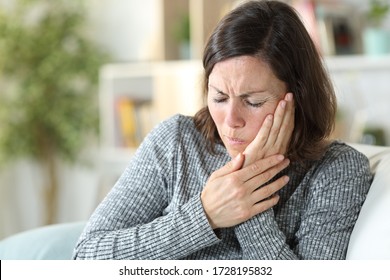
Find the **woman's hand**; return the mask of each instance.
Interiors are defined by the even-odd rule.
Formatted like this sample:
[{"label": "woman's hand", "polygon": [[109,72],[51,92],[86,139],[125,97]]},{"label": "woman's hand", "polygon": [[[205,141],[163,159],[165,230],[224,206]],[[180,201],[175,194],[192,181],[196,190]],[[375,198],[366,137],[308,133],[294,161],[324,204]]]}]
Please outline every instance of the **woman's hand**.
[{"label": "woman's hand", "polygon": [[286,154],[294,127],[294,105],[292,93],[287,93],[284,99],[280,101],[275,111],[274,115],[268,115],[265,119],[256,137],[246,148],[244,152],[245,160],[244,167],[260,159],[266,158],[271,155],[280,154]]},{"label": "woman's hand", "polygon": [[213,229],[233,226],[245,221],[258,214],[274,206],[278,201],[279,197],[275,193],[288,183],[288,177],[284,176],[267,185],[262,186],[282,170],[288,166],[289,160],[280,155],[276,155],[256,161],[248,166],[241,169],[244,162],[244,156],[240,154],[220,169],[214,172],[210,177],[201,195],[201,200],[210,224]]}]

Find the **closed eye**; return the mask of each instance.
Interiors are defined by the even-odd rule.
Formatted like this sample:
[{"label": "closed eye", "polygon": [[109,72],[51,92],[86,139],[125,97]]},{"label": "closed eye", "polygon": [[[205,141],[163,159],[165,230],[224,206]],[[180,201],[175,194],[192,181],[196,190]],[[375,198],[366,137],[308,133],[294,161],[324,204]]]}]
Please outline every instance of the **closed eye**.
[{"label": "closed eye", "polygon": [[256,108],[258,108],[262,106],[268,101],[271,99],[268,97],[257,98],[244,95],[243,97],[242,95],[242,100],[249,106]]},{"label": "closed eye", "polygon": [[228,95],[219,90],[217,90],[217,92],[216,97],[213,98],[213,102],[218,103],[222,103],[228,100]]},{"label": "closed eye", "polygon": [[247,100],[245,100],[245,103],[250,106],[257,108],[258,108],[264,105],[265,102],[258,102],[254,103]]},{"label": "closed eye", "polygon": [[227,98],[213,98],[213,102],[218,103],[222,103],[228,100],[227,99]]}]

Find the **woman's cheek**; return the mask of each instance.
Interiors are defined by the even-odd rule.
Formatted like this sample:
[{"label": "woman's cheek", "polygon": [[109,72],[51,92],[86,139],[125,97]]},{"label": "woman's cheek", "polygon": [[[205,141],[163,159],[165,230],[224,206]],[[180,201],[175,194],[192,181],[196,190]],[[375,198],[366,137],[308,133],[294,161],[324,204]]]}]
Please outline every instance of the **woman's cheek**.
[{"label": "woman's cheek", "polygon": [[250,134],[251,141],[253,141],[257,135],[263,124],[266,117],[267,116],[271,114],[273,115],[275,111],[277,105],[275,104],[268,104],[261,108],[262,109],[255,112],[254,112],[250,119],[255,120],[257,120],[255,122],[251,122],[249,126],[250,127],[250,131],[252,131],[251,136]]}]

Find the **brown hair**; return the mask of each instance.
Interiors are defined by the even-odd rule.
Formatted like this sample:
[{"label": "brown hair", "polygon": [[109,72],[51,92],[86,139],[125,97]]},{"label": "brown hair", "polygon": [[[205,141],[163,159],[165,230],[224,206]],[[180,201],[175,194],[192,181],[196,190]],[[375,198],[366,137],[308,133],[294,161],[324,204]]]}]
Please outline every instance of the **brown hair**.
[{"label": "brown hair", "polygon": [[[276,77],[286,83],[288,92],[292,92],[294,96],[295,108],[295,124],[293,134],[289,145],[287,154],[291,160],[312,160],[320,158],[325,150],[328,142],[326,140],[333,130],[336,110],[336,99],[332,84],[324,67],[320,56],[314,44],[296,12],[291,6],[277,1],[249,1],[236,8],[222,19],[210,37],[205,48],[203,58],[204,75],[203,80],[203,95],[207,100],[209,76],[215,64],[226,59],[238,56],[247,55],[256,57],[268,63]],[[212,150],[216,143],[222,143],[206,104],[194,117],[195,124],[198,130],[210,141]]]}]

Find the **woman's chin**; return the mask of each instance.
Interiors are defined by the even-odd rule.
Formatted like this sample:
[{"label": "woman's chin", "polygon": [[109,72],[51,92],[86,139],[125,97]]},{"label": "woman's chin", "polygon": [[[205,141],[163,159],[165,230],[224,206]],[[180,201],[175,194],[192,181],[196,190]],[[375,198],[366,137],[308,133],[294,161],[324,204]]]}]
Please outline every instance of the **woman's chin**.
[{"label": "woman's chin", "polygon": [[230,149],[228,149],[228,152],[230,156],[232,159],[236,157],[237,155],[244,152],[244,150]]}]

